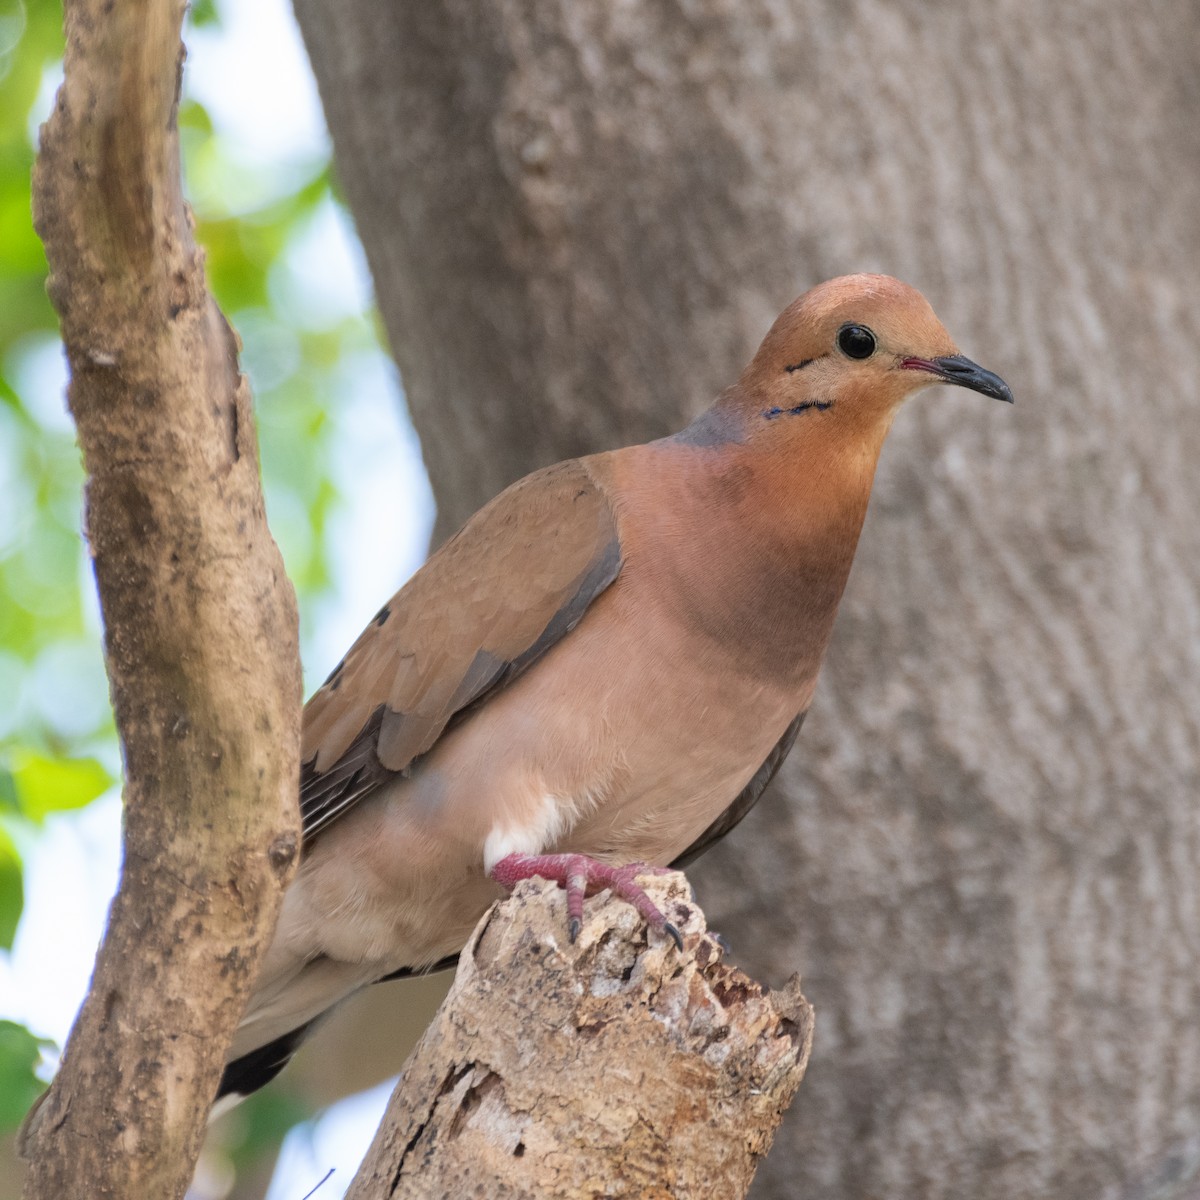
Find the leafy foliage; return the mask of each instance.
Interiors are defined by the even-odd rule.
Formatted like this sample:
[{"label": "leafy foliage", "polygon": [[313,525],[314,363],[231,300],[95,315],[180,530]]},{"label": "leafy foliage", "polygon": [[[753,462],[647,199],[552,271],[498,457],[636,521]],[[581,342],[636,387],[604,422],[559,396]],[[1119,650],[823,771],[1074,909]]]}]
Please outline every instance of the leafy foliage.
[{"label": "leafy foliage", "polygon": [[19,1125],[29,1107],[46,1086],[37,1077],[35,1071],[45,1040],[34,1036],[21,1026],[11,1021],[0,1020],[0,1133],[11,1131]]},{"label": "leafy foliage", "polygon": [[108,770],[95,758],[76,758],[54,757],[19,748],[11,757],[13,768],[11,776],[17,811],[29,820],[39,824],[50,813],[68,811],[85,806],[105,792],[115,782]]},{"label": "leafy foliage", "polygon": [[[65,713],[61,723],[47,716],[47,695],[63,672],[90,660],[92,683],[104,686],[95,639],[86,637],[86,619],[79,579],[79,492],[83,476],[72,433],[57,400],[31,394],[28,383],[36,364],[57,353],[57,322],[45,292],[46,260],[31,223],[29,179],[33,163],[30,114],[62,54],[61,18],[55,6],[11,4],[0,6],[0,484],[8,517],[0,526],[0,689],[6,700],[0,715],[0,946],[10,948],[22,907],[24,890],[15,827],[23,820],[38,821],[55,806],[55,795],[33,776],[18,788],[16,758],[51,760],[72,742],[105,733],[110,723],[101,705]],[[11,1035],[0,1040],[0,1078],[9,1079],[7,1056],[18,1044]]]},{"label": "leafy foliage", "polygon": [[[23,906],[24,890],[20,856],[10,835],[0,826],[0,948],[7,950],[11,949],[17,925]],[[3,1062],[0,1061],[0,1075],[3,1071]],[[0,1047],[0,1059],[4,1052]]]}]

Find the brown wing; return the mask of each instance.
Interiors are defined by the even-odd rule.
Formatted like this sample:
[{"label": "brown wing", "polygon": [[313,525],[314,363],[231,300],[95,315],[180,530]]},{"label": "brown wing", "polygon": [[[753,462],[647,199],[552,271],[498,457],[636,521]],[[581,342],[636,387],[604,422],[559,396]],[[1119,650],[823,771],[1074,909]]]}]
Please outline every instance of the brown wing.
[{"label": "brown wing", "polygon": [[791,749],[803,723],[806,710],[794,719],[759,769],[727,809],[680,855],[670,865],[679,870],[693,861],[734,828],[756,804]]},{"label": "brown wing", "polygon": [[607,497],[584,462],[573,459],[521,479],[483,508],[384,606],[305,708],[300,803],[306,842],[389,778],[407,771],[415,759],[430,749],[448,726],[529,667],[577,624],[592,601],[617,577],[623,560],[615,520]]}]

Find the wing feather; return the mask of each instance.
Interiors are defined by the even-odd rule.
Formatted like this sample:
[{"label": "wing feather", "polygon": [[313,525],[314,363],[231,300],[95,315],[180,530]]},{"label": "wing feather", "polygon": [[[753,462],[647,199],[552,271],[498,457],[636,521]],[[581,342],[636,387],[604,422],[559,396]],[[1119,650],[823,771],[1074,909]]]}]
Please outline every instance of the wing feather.
[{"label": "wing feather", "polygon": [[306,706],[302,746],[301,809],[306,842],[396,774],[404,774],[455,723],[526,670],[578,624],[591,604],[618,576],[623,561],[615,517],[596,470],[596,461],[570,460],[524,478],[483,508],[423,566],[378,614]]}]

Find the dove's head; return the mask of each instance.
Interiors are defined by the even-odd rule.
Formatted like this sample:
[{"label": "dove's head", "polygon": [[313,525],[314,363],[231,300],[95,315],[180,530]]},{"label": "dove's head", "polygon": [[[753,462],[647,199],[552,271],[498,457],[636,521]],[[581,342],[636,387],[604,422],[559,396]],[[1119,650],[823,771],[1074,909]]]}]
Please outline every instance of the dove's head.
[{"label": "dove's head", "polygon": [[954,384],[1009,403],[1014,397],[1004,380],[962,355],[926,300],[917,290],[889,276],[861,274],[837,278],[818,285],[792,303],[777,319],[738,383],[743,418],[757,416],[768,422],[823,419],[839,425],[889,424],[898,405],[913,392],[935,383]]}]

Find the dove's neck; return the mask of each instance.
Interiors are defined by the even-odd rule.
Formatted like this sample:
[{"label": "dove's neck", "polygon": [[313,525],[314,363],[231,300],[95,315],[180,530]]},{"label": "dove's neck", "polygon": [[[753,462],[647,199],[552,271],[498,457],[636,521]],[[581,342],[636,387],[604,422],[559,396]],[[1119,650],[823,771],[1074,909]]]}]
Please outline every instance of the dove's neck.
[{"label": "dove's neck", "polygon": [[627,452],[622,523],[628,564],[670,599],[679,614],[709,630],[715,639],[735,649],[741,660],[770,672],[814,677],[828,641],[864,520],[884,429],[875,442],[808,435],[796,439],[789,430],[771,439],[706,445],[672,438]]}]

